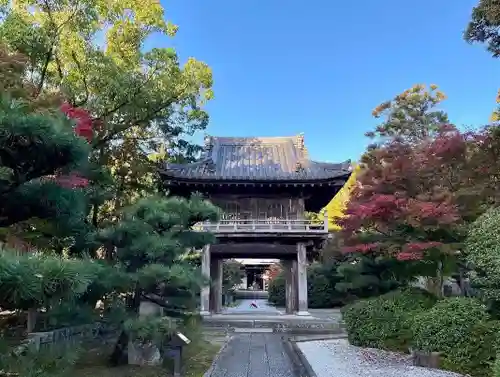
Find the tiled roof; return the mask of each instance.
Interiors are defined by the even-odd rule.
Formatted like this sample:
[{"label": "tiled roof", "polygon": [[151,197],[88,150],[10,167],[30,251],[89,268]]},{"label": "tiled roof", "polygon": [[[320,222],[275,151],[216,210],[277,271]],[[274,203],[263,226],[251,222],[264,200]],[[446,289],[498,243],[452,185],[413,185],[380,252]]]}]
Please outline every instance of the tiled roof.
[{"label": "tiled roof", "polygon": [[206,137],[205,142],[205,151],[201,159],[195,163],[185,164],[166,164],[162,170],[162,174],[169,177],[202,180],[267,180],[288,181],[325,180],[340,177],[344,177],[350,173],[351,167],[350,160],[343,163],[326,163],[313,161],[309,159],[307,150],[304,145],[304,139],[302,135],[288,137]]}]

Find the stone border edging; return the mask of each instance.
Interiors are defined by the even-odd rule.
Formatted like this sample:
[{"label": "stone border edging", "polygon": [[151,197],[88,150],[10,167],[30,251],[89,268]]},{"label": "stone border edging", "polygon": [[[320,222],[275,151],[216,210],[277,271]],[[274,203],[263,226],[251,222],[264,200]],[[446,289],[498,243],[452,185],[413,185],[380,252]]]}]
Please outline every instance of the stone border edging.
[{"label": "stone border edging", "polygon": [[34,332],[28,333],[26,337],[16,348],[16,353],[23,352],[28,347],[33,345],[38,351],[41,347],[71,341],[80,338],[82,339],[95,337],[101,334],[113,331],[114,327],[111,325],[100,322],[94,322],[96,323],[89,324],[70,326],[42,332]]},{"label": "stone border edging", "polygon": [[293,363],[295,368],[294,374],[299,377],[317,377],[317,376],[307,359],[300,349],[297,344],[291,336],[283,336],[282,340],[284,344],[285,350]]},{"label": "stone border edging", "polygon": [[216,365],[222,354],[224,352],[228,345],[230,340],[232,339],[232,336],[228,338],[224,344],[217,353],[212,362],[209,368],[203,375],[203,377],[211,377]]}]

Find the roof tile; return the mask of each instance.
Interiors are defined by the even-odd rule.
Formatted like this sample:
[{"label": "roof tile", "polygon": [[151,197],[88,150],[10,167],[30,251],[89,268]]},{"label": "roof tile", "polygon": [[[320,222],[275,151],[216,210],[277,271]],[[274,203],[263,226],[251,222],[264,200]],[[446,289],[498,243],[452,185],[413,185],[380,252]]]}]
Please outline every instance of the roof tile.
[{"label": "roof tile", "polygon": [[275,180],[279,181],[302,180],[322,180],[345,176],[351,172],[350,160],[343,163],[328,163],[316,162],[309,159],[308,152],[303,143],[303,135],[288,137],[210,137],[206,139],[205,153],[198,162],[187,164],[177,164],[167,163],[162,171],[164,175],[174,178],[178,178],[202,180]]}]

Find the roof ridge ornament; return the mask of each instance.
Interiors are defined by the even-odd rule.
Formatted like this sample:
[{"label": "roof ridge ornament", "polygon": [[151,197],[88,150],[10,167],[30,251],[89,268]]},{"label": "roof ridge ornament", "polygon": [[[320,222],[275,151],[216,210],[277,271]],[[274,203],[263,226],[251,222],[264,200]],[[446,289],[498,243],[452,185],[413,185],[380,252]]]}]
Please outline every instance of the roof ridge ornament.
[{"label": "roof ridge ornament", "polygon": [[351,159],[349,159],[342,163],[342,169],[345,170],[352,172],[353,170],[353,165]]},{"label": "roof ridge ornament", "polygon": [[305,133],[299,133],[296,138],[297,146],[300,150],[304,150],[305,149],[304,134]]},{"label": "roof ridge ornament", "polygon": [[213,145],[213,137],[207,134],[204,138],[204,150],[207,155],[212,151]]}]

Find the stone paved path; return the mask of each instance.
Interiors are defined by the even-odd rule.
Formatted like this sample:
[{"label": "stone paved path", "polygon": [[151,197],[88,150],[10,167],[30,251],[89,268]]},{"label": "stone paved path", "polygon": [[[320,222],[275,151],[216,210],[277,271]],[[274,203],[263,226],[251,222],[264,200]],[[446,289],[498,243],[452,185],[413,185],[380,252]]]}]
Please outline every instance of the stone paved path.
[{"label": "stone paved path", "polygon": [[[250,313],[269,314],[277,314],[277,315],[282,313],[273,306],[269,305],[267,299],[260,299],[252,300],[248,299],[244,299],[239,301],[237,306],[224,308],[223,311],[224,314],[246,314]],[[250,305],[254,300],[258,307],[253,309]]]},{"label": "stone paved path", "polygon": [[292,362],[289,358],[284,348],[280,335],[271,333],[247,333],[245,334],[236,334],[231,339],[221,354],[214,369],[205,377],[294,377],[294,370]]}]

